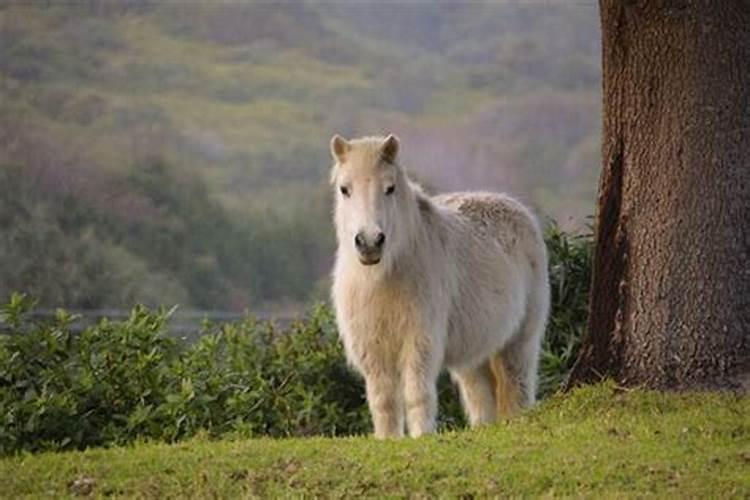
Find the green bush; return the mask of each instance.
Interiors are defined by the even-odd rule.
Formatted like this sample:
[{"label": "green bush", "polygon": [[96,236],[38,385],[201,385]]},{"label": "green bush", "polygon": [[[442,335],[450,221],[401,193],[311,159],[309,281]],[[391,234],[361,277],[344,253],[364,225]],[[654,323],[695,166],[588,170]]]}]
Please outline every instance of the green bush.
[{"label": "green bush", "polygon": [[565,380],[576,358],[588,316],[588,293],[591,275],[592,242],[593,238],[590,232],[578,234],[564,232],[556,224],[552,223],[546,227],[545,236],[549,258],[549,272],[551,291],[551,310],[543,343],[540,367],[539,396],[544,397],[557,390]]},{"label": "green bush", "polygon": [[361,382],[347,368],[337,339],[333,320],[327,308],[318,307],[305,322],[298,322],[285,332],[278,331],[269,323],[260,324],[249,318],[236,324],[206,326],[200,341],[185,346],[167,333],[168,310],[149,311],[138,305],[127,320],[118,323],[104,320],[76,335],[68,328],[74,318],[61,310],[52,321],[42,322],[32,320],[31,301],[16,293],[2,310],[2,323],[13,333],[0,336],[0,451],[59,449],[126,443],[138,438],[172,441],[206,431],[211,435],[227,434],[284,436],[318,434],[330,435],[360,433],[369,427]]},{"label": "green bush", "polygon": [[[104,319],[77,335],[69,328],[75,317],[61,310],[49,321],[33,316],[33,300],[15,293],[0,313],[0,376],[0,455],[22,450],[39,451],[128,443],[143,438],[173,442],[205,431],[209,435],[269,436],[348,435],[369,432],[370,424],[362,380],[347,367],[330,308],[320,305],[303,320],[282,331],[270,323],[260,323],[249,317],[233,324],[205,324],[199,340],[191,345],[168,334],[169,311],[135,307],[128,319],[117,323]],[[575,357],[586,316],[586,294],[589,274],[590,236],[569,236],[552,225],[547,232],[552,290],[552,310],[542,356],[540,393],[543,397],[556,389],[568,372]],[[456,389],[445,374],[439,382],[441,428],[456,428],[465,425]]]}]

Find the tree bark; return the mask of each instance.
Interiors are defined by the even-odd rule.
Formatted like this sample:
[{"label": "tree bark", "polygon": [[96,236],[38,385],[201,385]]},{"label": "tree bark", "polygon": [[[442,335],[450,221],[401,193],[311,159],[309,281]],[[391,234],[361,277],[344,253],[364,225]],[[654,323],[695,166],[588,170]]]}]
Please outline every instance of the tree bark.
[{"label": "tree bark", "polygon": [[740,0],[705,1],[600,0],[603,51],[603,173],[600,181],[588,333],[568,386],[610,376],[623,385],[643,385],[659,389],[722,388],[747,389],[750,369],[750,74],[750,2]]}]

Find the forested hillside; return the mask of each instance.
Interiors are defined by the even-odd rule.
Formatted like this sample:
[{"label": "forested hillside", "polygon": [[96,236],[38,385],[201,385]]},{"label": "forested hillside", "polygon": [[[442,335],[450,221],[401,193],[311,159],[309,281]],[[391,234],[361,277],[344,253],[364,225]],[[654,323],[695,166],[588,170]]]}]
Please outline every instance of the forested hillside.
[{"label": "forested hillside", "polygon": [[44,306],[121,307],[137,302],[181,304],[185,307],[235,309],[298,303],[324,295],[334,247],[327,182],[329,136],[336,132],[351,136],[392,131],[403,138],[403,162],[432,189],[483,189],[508,190],[565,224],[581,225],[592,209],[599,150],[599,46],[597,13],[595,5],[366,3],[158,3],[139,0],[112,2],[92,0],[84,2],[3,2],[0,6],[0,297],[15,289],[31,292]]}]

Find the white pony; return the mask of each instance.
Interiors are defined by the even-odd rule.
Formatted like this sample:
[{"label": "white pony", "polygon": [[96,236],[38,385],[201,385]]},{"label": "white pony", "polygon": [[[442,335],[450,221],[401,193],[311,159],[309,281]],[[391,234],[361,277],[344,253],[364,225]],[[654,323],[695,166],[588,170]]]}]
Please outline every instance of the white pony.
[{"label": "white pony", "polygon": [[537,221],[525,207],[506,195],[490,193],[457,193],[428,198],[396,162],[400,143],[396,137],[369,137],[348,141],[336,134],[330,144],[335,162],[331,178],[336,190],[335,221],[338,243],[332,291],[338,326],[348,360],[365,378],[368,403],[373,420],[375,435],[380,438],[404,435],[404,419],[412,437],[435,431],[437,407],[436,380],[445,366],[459,386],[464,407],[472,426],[493,421],[534,403],[539,352],[549,307],[549,291],[546,249]]}]

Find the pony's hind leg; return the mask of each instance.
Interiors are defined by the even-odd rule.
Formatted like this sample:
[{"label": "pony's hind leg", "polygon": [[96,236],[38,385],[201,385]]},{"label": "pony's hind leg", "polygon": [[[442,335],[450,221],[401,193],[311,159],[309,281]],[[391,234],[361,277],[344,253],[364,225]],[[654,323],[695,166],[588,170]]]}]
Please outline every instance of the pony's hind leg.
[{"label": "pony's hind leg", "polygon": [[500,352],[491,357],[490,363],[491,370],[492,370],[496,403],[496,410],[498,417],[505,418],[509,418],[515,414],[520,408],[521,404],[521,391],[519,387],[518,377],[510,368],[507,361],[505,352]]},{"label": "pony's hind leg", "polygon": [[493,382],[493,373],[489,362],[485,362],[471,369],[451,370],[452,377],[458,383],[464,408],[471,425],[475,426],[492,422],[496,420],[496,399]]},{"label": "pony's hind leg", "polygon": [[[508,395],[507,399],[513,399],[513,392],[517,391],[517,407],[524,408],[533,405],[536,399],[537,381],[541,342],[544,333],[549,305],[548,288],[543,287],[536,298],[530,303],[524,320],[517,335],[495,358],[496,366],[505,370],[505,384]],[[513,413],[516,408],[508,404],[508,413]],[[498,376],[498,390],[502,389],[502,382]]]}]

